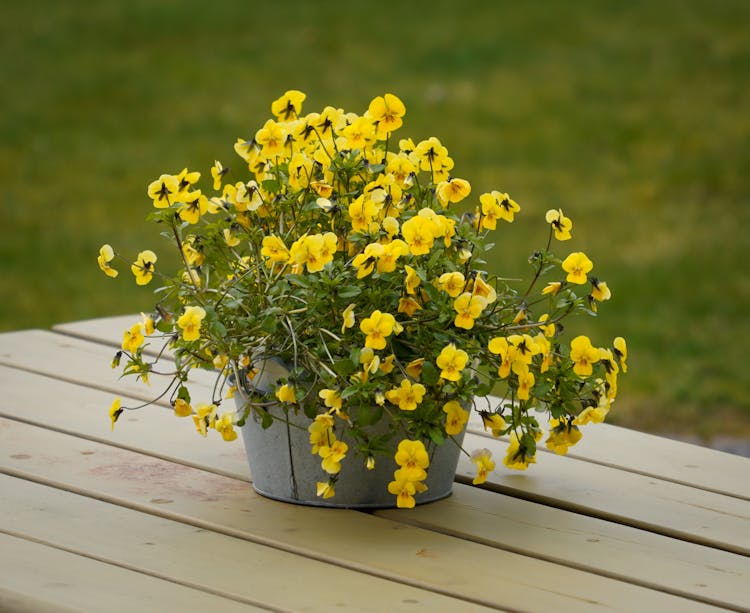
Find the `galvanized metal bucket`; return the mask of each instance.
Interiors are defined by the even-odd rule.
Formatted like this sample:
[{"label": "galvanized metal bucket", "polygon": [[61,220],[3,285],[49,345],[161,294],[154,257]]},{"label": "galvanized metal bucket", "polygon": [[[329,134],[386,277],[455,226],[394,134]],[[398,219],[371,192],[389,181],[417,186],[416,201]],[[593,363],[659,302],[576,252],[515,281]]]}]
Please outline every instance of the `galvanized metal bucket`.
[{"label": "galvanized metal bucket", "polygon": [[[328,481],[328,476],[321,467],[320,456],[312,454],[307,427],[312,421],[302,413],[286,412],[277,404],[268,409],[275,418],[268,429],[263,429],[258,416],[251,413],[241,430],[250,467],[254,489],[263,496],[282,501],[315,506],[353,508],[387,508],[396,506],[396,497],[386,489],[397,467],[393,457],[377,456],[374,469],[366,469],[365,459],[354,455],[355,443],[344,433],[339,438],[349,446],[349,452],[341,464],[341,469],[335,487],[335,496],[327,499],[317,496],[317,483]],[[425,443],[430,459],[425,492],[414,495],[417,504],[438,500],[450,496],[464,433],[454,440],[448,439],[440,446],[429,441]],[[264,379],[252,383],[260,390],[283,371],[283,364],[266,365]],[[388,431],[390,425],[383,420],[378,426],[383,433]],[[239,409],[245,405],[239,393],[236,398]]]}]

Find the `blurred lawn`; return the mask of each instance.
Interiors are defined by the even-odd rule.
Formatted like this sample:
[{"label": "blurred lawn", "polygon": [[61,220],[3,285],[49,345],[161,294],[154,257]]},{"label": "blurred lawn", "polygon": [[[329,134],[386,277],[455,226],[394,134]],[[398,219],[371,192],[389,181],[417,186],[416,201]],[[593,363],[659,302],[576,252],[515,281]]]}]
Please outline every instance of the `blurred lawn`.
[{"label": "blurred lawn", "polygon": [[404,133],[419,138],[438,135],[456,160],[455,175],[471,180],[475,195],[492,188],[507,191],[523,206],[522,217],[498,233],[495,269],[510,276],[524,272],[526,255],[545,238],[542,215],[549,207],[562,207],[575,223],[572,249],[586,251],[614,292],[595,323],[594,341],[604,344],[617,334],[629,339],[631,372],[623,380],[612,421],[644,430],[710,436],[718,434],[750,435],[750,402],[745,363],[749,327],[750,287],[746,232],[750,224],[750,3],[745,1],[569,2],[406,2],[219,2],[149,0],[42,2],[4,1],[0,23],[2,110],[0,114],[0,262],[0,330],[47,326],[63,321],[150,309],[150,290],[104,278],[95,265],[98,246],[109,241],[124,253],[159,246],[156,232],[142,222],[150,207],[144,187],[159,174],[184,168],[207,169],[216,157],[239,168],[231,147],[237,136],[250,137],[269,114],[270,101],[291,87],[308,92],[307,112],[330,104],[362,112],[371,98],[391,90],[408,106]]}]

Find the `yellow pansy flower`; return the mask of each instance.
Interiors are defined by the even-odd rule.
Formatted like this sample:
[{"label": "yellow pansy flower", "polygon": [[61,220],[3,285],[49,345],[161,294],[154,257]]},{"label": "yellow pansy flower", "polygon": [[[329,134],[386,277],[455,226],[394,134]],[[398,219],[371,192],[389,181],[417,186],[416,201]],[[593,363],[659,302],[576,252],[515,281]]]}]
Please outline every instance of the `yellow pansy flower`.
[{"label": "yellow pansy flower", "polygon": [[289,251],[289,257],[290,263],[294,266],[293,271],[300,272],[307,266],[308,272],[318,272],[324,267],[321,265],[320,250],[323,242],[314,236],[305,235],[293,242]]},{"label": "yellow pansy flower", "polygon": [[421,283],[421,279],[417,274],[415,269],[408,265],[404,265],[404,269],[406,273],[405,283],[405,287],[407,294],[412,295],[416,294],[416,289]]},{"label": "yellow pansy flower", "polygon": [[158,179],[149,184],[147,191],[149,197],[152,199],[155,208],[168,208],[172,203],[171,197],[179,191],[179,181],[174,175],[162,174]]},{"label": "yellow pansy flower", "polygon": [[232,234],[231,228],[224,228],[223,233],[224,240],[228,247],[232,248],[238,246],[241,242],[240,238]]},{"label": "yellow pansy flower", "polygon": [[485,430],[490,429],[492,436],[496,438],[502,435],[507,427],[506,423],[502,416],[498,414],[480,413]]},{"label": "yellow pansy flower", "polygon": [[363,320],[360,325],[360,331],[366,335],[365,346],[376,350],[380,350],[386,348],[386,338],[393,333],[396,320],[391,314],[375,310],[371,315]]},{"label": "yellow pansy flower", "polygon": [[451,343],[442,349],[436,360],[436,364],[441,370],[440,378],[452,381],[459,381],[461,378],[461,372],[465,367],[468,361],[468,355],[465,351],[456,348],[455,344]]},{"label": "yellow pansy flower", "polygon": [[402,239],[396,239],[384,245],[383,249],[377,260],[377,272],[382,273],[393,272],[396,268],[398,258],[409,253],[408,245]]},{"label": "yellow pansy flower", "polygon": [[355,316],[354,309],[356,305],[355,303],[351,303],[346,307],[342,313],[342,319],[343,321],[341,329],[342,335],[345,331],[345,330],[354,326],[355,322]]},{"label": "yellow pansy flower", "polygon": [[331,480],[327,482],[317,482],[316,487],[316,495],[325,499],[331,498],[335,496],[335,492],[334,485]]},{"label": "yellow pansy flower", "polygon": [[551,209],[546,212],[545,218],[546,222],[550,224],[554,232],[555,238],[560,241],[568,240],[572,238],[571,232],[573,224],[571,220],[567,217],[565,217],[561,209]]},{"label": "yellow pansy flower", "polygon": [[213,179],[213,189],[217,191],[221,189],[222,181],[223,177],[229,172],[229,168],[222,165],[220,161],[215,160],[214,165],[211,169],[211,175]]},{"label": "yellow pansy flower", "polygon": [[377,206],[371,199],[367,198],[362,194],[349,205],[348,210],[353,231],[358,232],[362,231],[366,232],[369,230],[370,224],[374,219],[377,213]]},{"label": "yellow pansy flower", "polygon": [[513,363],[513,359],[515,356],[515,347],[511,353],[511,347],[508,341],[505,337],[495,337],[490,340],[488,346],[490,352],[500,356],[501,362],[498,371],[498,375],[502,378],[506,377],[510,374]]},{"label": "yellow pansy flower", "polygon": [[556,331],[556,327],[554,323],[545,324],[549,319],[549,314],[544,313],[539,319],[538,322],[540,325],[538,326],[541,331],[545,336],[550,338],[554,336]]},{"label": "yellow pansy flower", "polygon": [[530,398],[530,394],[535,382],[535,377],[533,373],[529,371],[518,373],[518,381],[517,398],[520,400],[527,400]]},{"label": "yellow pansy flower", "polygon": [[434,243],[436,226],[434,221],[424,216],[416,215],[403,223],[401,226],[401,233],[409,248],[411,254],[415,256],[429,253]]},{"label": "yellow pansy flower", "polygon": [[385,374],[389,374],[394,368],[395,356],[393,353],[379,363],[379,368],[380,371]]},{"label": "yellow pansy flower", "polygon": [[216,405],[198,404],[195,410],[193,418],[196,429],[203,437],[207,436],[207,430],[214,427],[216,416]]},{"label": "yellow pansy flower", "polygon": [[388,487],[387,485],[388,492],[396,496],[396,500],[397,508],[414,508],[416,501],[414,497],[416,490],[415,482],[414,482],[402,477],[400,479],[389,482]]},{"label": "yellow pansy flower", "polygon": [[309,437],[309,441],[311,445],[311,454],[317,454],[321,447],[328,446],[336,439],[333,433],[334,417],[327,413],[317,415],[314,421],[308,427]]},{"label": "yellow pansy flower", "polygon": [[111,430],[114,430],[115,423],[124,410],[121,407],[121,399],[117,396],[113,401],[110,408],[109,412],[109,416],[111,421]]},{"label": "yellow pansy flower", "polygon": [[566,279],[568,282],[576,284],[585,284],[587,281],[587,274],[593,269],[593,264],[589,258],[582,252],[573,252],[566,257],[562,264],[563,270],[568,273]]},{"label": "yellow pansy flower", "polygon": [[387,92],[384,96],[378,96],[371,101],[367,111],[367,116],[377,125],[377,133],[379,138],[385,137],[389,133],[393,132],[402,126],[403,122],[402,118],[406,111],[403,102],[396,96]]},{"label": "yellow pansy flower", "polygon": [[485,299],[486,303],[490,304],[496,301],[497,295],[495,288],[485,282],[481,275],[477,275],[469,282],[469,289],[474,296],[479,296]]},{"label": "yellow pansy flower", "polygon": [[443,273],[438,279],[438,286],[441,290],[446,292],[450,297],[454,298],[463,292],[466,286],[465,276],[459,271]]},{"label": "yellow pansy flower", "polygon": [[[178,185],[178,192],[182,194],[187,193],[193,185],[194,185],[200,180],[201,173],[196,171],[190,171],[185,167],[176,177]],[[178,198],[182,198],[185,196],[178,196]]]},{"label": "yellow pansy flower", "polygon": [[306,94],[297,90],[288,90],[281,96],[272,102],[271,107],[271,111],[279,121],[288,121],[297,119],[301,111],[302,104],[306,98]]},{"label": "yellow pansy flower", "polygon": [[479,317],[487,303],[485,299],[480,296],[473,295],[468,292],[464,292],[455,299],[453,307],[457,314],[454,320],[454,325],[460,328],[469,329],[473,328],[475,319]]},{"label": "yellow pansy flower", "polygon": [[145,335],[148,336],[154,333],[155,329],[153,318],[145,313],[141,312],[141,314],[143,329]]},{"label": "yellow pansy flower", "polygon": [[514,222],[514,214],[520,210],[520,206],[506,193],[502,193],[496,190],[480,195],[480,202],[482,209],[482,227],[486,229],[494,230],[498,219],[504,220],[510,223]]},{"label": "yellow pansy flower", "polygon": [[146,250],[139,253],[136,260],[131,267],[131,271],[135,277],[137,285],[147,285],[152,279],[157,257],[153,251],[149,250]]},{"label": "yellow pansy flower", "polygon": [[200,337],[200,329],[202,322],[206,315],[206,311],[201,306],[187,306],[183,314],[177,319],[177,324],[182,331],[182,338],[186,341],[197,341]]},{"label": "yellow pansy flower", "polygon": [[527,449],[520,444],[520,441],[515,431],[510,433],[510,442],[505,456],[503,462],[506,467],[516,470],[527,470],[529,463],[536,463],[536,457],[527,455]]},{"label": "yellow pansy flower", "polygon": [[543,357],[540,367],[540,372],[543,373],[548,371],[553,360],[552,347],[551,343],[543,333],[535,335],[534,340],[537,346],[538,351]]},{"label": "yellow pansy flower", "polygon": [[341,462],[345,457],[348,450],[348,445],[344,442],[340,440],[334,440],[331,445],[319,447],[318,454],[322,459],[321,466],[328,474],[336,474],[340,472],[341,466]]},{"label": "yellow pansy flower", "polygon": [[295,403],[297,402],[296,398],[295,389],[293,385],[287,384],[282,384],[275,392],[275,396],[280,402]]},{"label": "yellow pansy flower", "polygon": [[284,151],[286,135],[280,124],[270,118],[265,122],[264,126],[257,131],[255,136],[255,140],[261,147],[261,152],[263,156],[270,158],[282,155]]},{"label": "yellow pansy flower", "polygon": [[204,261],[204,255],[201,250],[200,250],[194,246],[193,242],[195,238],[191,236],[183,243],[183,247],[182,249],[185,259],[190,266],[201,266]]},{"label": "yellow pansy flower", "polygon": [[108,244],[104,244],[100,249],[97,261],[100,269],[109,277],[114,278],[118,276],[119,272],[110,266],[109,263],[114,259],[115,255],[112,247]]},{"label": "yellow pansy flower", "polygon": [[608,287],[606,282],[600,281],[597,278],[593,277],[590,279],[592,287],[591,295],[595,300],[600,301],[605,301],[611,299],[611,292]]},{"label": "yellow pansy flower", "polygon": [[290,256],[289,252],[282,239],[274,235],[269,235],[264,237],[262,243],[261,256],[267,259],[270,267],[272,262],[287,262]]},{"label": "yellow pansy flower", "polygon": [[343,419],[348,419],[346,413],[342,411],[342,407],[343,401],[340,395],[336,390],[330,389],[321,389],[318,394],[320,398],[324,401],[325,406],[329,408],[329,413],[335,414]]},{"label": "yellow pansy flower", "polygon": [[[334,205],[327,199],[333,194],[333,186],[323,181],[316,180],[310,181],[310,185],[316,192],[320,198],[316,201],[318,205],[329,213],[333,211]],[[329,202],[327,206],[323,206],[321,200]]]},{"label": "yellow pansy flower", "polygon": [[442,410],[446,415],[445,430],[447,434],[453,436],[460,434],[469,418],[469,412],[464,409],[458,401],[453,400],[445,403]]},{"label": "yellow pansy flower", "polygon": [[220,433],[224,441],[230,442],[237,438],[237,434],[234,428],[234,420],[236,415],[233,411],[223,413],[217,420],[216,418],[213,428]]},{"label": "yellow pansy flower", "polygon": [[409,411],[413,411],[421,403],[426,390],[422,384],[418,383],[412,384],[409,379],[404,378],[401,382],[400,387],[389,390],[385,394],[388,401],[397,406],[402,410]]},{"label": "yellow pansy flower", "polygon": [[228,185],[224,187],[229,196],[229,200],[233,203],[237,210],[241,212],[258,210],[263,203],[263,199],[257,184],[253,179],[245,183],[239,182],[234,186]]},{"label": "yellow pansy flower", "polygon": [[491,453],[488,449],[484,448],[472,452],[471,457],[471,461],[477,466],[477,475],[472,482],[474,485],[485,483],[489,472],[495,469],[495,462],[492,460]]},{"label": "yellow pansy flower", "polygon": [[362,116],[355,119],[342,130],[341,135],[345,141],[345,148],[363,150],[370,146],[376,137],[376,127],[371,118]]},{"label": "yellow pansy flower", "polygon": [[450,203],[457,203],[466,198],[471,193],[471,187],[469,182],[463,179],[457,178],[451,178],[446,181],[441,181],[436,187],[436,194],[439,202],[444,206]]},{"label": "yellow pansy flower", "polygon": [[439,174],[443,168],[447,159],[449,159],[447,147],[443,146],[437,137],[432,136],[427,139],[420,142],[414,148],[414,154],[419,161],[420,169],[426,171],[432,171],[434,176]]},{"label": "yellow pansy flower", "polygon": [[622,337],[615,337],[613,344],[615,354],[619,360],[621,369],[623,373],[627,373],[627,345],[625,339]]},{"label": "yellow pansy flower", "polygon": [[593,364],[600,360],[600,353],[598,349],[592,346],[590,339],[587,336],[579,335],[572,340],[570,344],[571,349],[570,354],[570,358],[574,363],[574,372],[580,376],[588,376],[592,374],[593,370]]},{"label": "yellow pansy flower", "polygon": [[190,224],[197,224],[202,214],[206,213],[208,209],[208,199],[199,190],[185,193],[181,200],[181,205],[178,209],[178,214],[180,218]]},{"label": "yellow pansy flower", "polygon": [[123,340],[121,346],[122,350],[133,353],[144,343],[144,337],[142,331],[143,328],[141,322],[133,325],[130,329],[125,330],[123,334]]},{"label": "yellow pansy flower", "polygon": [[409,297],[400,297],[397,312],[404,313],[410,317],[418,310],[422,309],[422,307],[418,301],[413,298]]},{"label": "yellow pansy flower", "polygon": [[421,375],[423,370],[424,358],[418,358],[406,364],[405,371],[410,377],[414,379],[418,379]]},{"label": "yellow pansy flower", "polygon": [[560,419],[552,418],[549,423],[550,427],[550,431],[545,444],[547,448],[560,455],[567,455],[568,448],[576,444],[582,438],[582,434],[575,424],[566,419]]},{"label": "yellow pansy flower", "polygon": [[399,475],[411,481],[422,481],[426,476],[426,470],[429,466],[429,456],[423,443],[418,440],[403,439],[399,443],[394,458],[396,463],[400,468]]},{"label": "yellow pansy flower", "polygon": [[352,265],[357,269],[357,280],[365,277],[372,273],[379,258],[385,251],[385,247],[379,243],[371,243],[367,245],[362,253],[356,255],[352,261]]},{"label": "yellow pansy flower", "polygon": [[546,294],[557,295],[562,286],[562,282],[549,282],[542,290],[541,292],[543,295]]},{"label": "yellow pansy flower", "polygon": [[572,423],[578,426],[590,423],[603,423],[610,409],[608,400],[604,398],[605,404],[601,404],[596,407],[586,407],[577,417],[573,419]]},{"label": "yellow pansy flower", "polygon": [[174,414],[179,417],[187,417],[193,415],[193,410],[191,406],[188,402],[181,398],[177,398],[174,402]]}]

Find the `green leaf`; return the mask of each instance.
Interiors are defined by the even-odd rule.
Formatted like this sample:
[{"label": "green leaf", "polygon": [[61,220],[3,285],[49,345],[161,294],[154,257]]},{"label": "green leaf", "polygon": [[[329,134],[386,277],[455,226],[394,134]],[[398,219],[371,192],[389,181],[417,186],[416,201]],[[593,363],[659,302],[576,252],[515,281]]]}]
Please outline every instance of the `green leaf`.
[{"label": "green leaf", "polygon": [[217,320],[213,320],[209,325],[209,330],[212,336],[224,338],[226,336],[227,332],[226,328],[223,323]]},{"label": "green leaf", "polygon": [[344,389],[341,393],[341,398],[346,399],[351,397],[359,391],[359,387],[356,385],[350,385]]},{"label": "green leaf", "polygon": [[275,179],[268,179],[261,182],[262,187],[265,191],[273,193],[278,193],[281,187],[280,183]]},{"label": "green leaf", "polygon": [[267,411],[263,411],[262,413],[261,424],[263,429],[267,429],[271,426],[273,422],[273,418],[272,417]]},{"label": "green leaf", "polygon": [[311,286],[310,282],[308,278],[302,275],[294,274],[289,274],[285,276],[287,281],[294,285],[308,290]]},{"label": "green leaf", "polygon": [[350,360],[352,359],[344,358],[334,363],[333,368],[334,372],[343,377],[346,377],[352,373],[356,370],[356,365]]},{"label": "green leaf", "polygon": [[273,333],[277,330],[279,322],[278,317],[272,315],[263,319],[261,326],[263,331],[269,333]]},{"label": "green leaf", "polygon": [[347,299],[355,297],[361,294],[361,288],[354,286],[346,286],[337,292],[339,297]]},{"label": "green leaf", "polygon": [[424,361],[423,366],[421,378],[424,384],[431,386],[435,385],[438,381],[440,377],[440,374],[434,364],[430,362]]},{"label": "green leaf", "polygon": [[485,382],[477,386],[474,392],[475,396],[484,397],[489,395],[492,391],[494,386],[493,383]]},{"label": "green leaf", "polygon": [[383,411],[382,407],[375,405],[364,405],[357,408],[356,416],[355,418],[358,425],[365,426],[373,425],[379,421],[383,415]]},{"label": "green leaf", "polygon": [[178,398],[181,399],[187,403],[191,403],[191,397],[188,388],[184,386],[180,386],[179,390],[178,391]]},{"label": "green leaf", "polygon": [[432,428],[429,433],[430,439],[437,445],[442,445],[445,440],[443,433],[440,429],[436,428]]}]

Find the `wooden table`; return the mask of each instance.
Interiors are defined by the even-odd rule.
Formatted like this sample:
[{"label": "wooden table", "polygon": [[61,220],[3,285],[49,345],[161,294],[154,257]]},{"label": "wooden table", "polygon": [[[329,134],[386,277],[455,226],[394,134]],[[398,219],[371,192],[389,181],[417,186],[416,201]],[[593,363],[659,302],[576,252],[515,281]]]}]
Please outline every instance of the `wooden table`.
[{"label": "wooden table", "polygon": [[[153,407],[125,415],[111,433],[107,411],[115,394],[132,401],[157,395],[158,379],[149,388],[131,379],[118,379],[108,364],[133,316],[59,325],[53,331],[31,330],[0,335],[0,611],[246,611],[250,610],[329,611],[632,611],[750,610],[750,459],[609,426],[587,426],[583,441],[565,457],[544,452],[528,473],[513,473],[500,465],[484,488],[471,486],[474,466],[462,461],[452,497],[410,511],[390,510],[371,512],[307,508],[264,499],[253,492],[241,442],[225,443],[218,437],[198,438],[190,420],[179,421],[165,408]],[[467,437],[466,448],[490,447],[500,461],[505,444],[487,437],[475,423]]]}]

